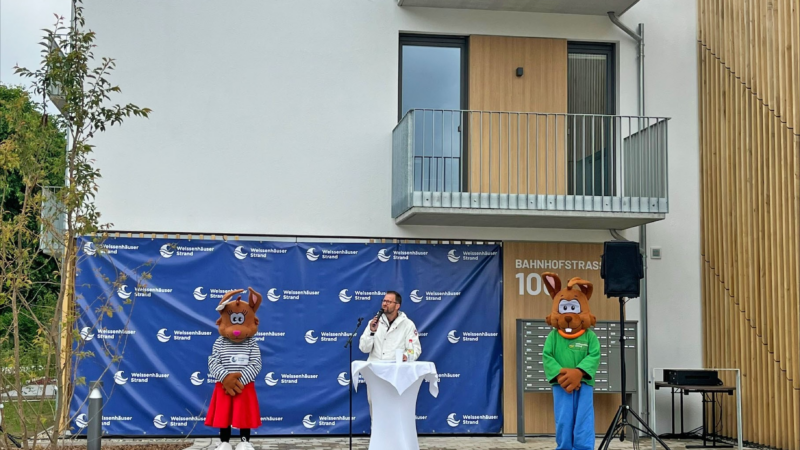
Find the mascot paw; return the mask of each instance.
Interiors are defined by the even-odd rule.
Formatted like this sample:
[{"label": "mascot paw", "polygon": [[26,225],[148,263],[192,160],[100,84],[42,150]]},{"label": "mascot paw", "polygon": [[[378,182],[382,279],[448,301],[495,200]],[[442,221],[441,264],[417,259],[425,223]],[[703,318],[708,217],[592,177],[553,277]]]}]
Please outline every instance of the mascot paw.
[{"label": "mascot paw", "polygon": [[223,387],[228,395],[233,396],[242,392],[244,385],[240,382],[241,373],[231,373],[224,378],[222,382]]},{"label": "mascot paw", "polygon": [[570,393],[580,388],[581,381],[583,377],[583,372],[579,369],[572,369],[562,368],[559,373],[557,380],[561,387]]}]

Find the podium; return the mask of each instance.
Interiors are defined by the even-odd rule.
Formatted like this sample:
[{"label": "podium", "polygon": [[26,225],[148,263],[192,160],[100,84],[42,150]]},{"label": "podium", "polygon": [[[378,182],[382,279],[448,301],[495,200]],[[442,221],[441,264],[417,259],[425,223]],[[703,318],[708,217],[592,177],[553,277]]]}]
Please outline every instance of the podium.
[{"label": "podium", "polygon": [[369,450],[419,450],[416,426],[416,404],[419,390],[423,381],[429,381],[429,391],[434,397],[438,397],[438,377],[435,366],[432,362],[419,361],[410,362],[354,361],[352,365],[352,376],[351,381],[357,391],[359,374],[363,376],[368,387],[372,405],[372,429]]}]

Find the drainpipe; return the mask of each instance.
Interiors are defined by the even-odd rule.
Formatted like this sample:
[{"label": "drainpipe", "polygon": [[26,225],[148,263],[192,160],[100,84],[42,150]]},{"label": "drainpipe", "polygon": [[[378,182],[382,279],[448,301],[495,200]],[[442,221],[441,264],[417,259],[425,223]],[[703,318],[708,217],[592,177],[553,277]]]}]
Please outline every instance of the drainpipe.
[{"label": "drainpipe", "polygon": [[[647,291],[647,279],[648,275],[647,264],[647,242],[646,225],[640,225],[639,230],[639,250],[643,259],[644,275],[640,286],[641,322],[640,326],[642,339],[641,349],[642,353],[642,380],[645,380],[645,389],[649,378],[648,348]],[[645,116],[645,71],[644,60],[645,56],[644,47],[644,23],[639,23],[637,34],[621,22],[614,12],[607,12],[609,19],[618,27],[638,43],[638,116]],[[650,399],[646,392],[650,390],[646,389],[639,395],[640,401],[644,399],[645,406],[640,415],[645,418],[645,422],[649,424]]]}]

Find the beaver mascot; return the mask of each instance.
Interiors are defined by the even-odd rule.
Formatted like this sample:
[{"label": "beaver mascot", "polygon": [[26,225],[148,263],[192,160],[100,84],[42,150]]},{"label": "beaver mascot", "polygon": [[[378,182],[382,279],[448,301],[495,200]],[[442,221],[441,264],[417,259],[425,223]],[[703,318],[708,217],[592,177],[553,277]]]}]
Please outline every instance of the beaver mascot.
[{"label": "beaver mascot", "polygon": [[262,365],[260,349],[257,342],[254,338],[258,329],[259,320],[256,316],[256,312],[261,304],[263,296],[249,287],[248,301],[243,301],[240,295],[234,300],[234,296],[244,291],[243,289],[227,292],[222,298],[216,309],[220,313],[220,317],[216,322],[220,335],[215,342],[208,360],[209,373],[217,380],[213,392],[205,422],[206,426],[220,429],[220,444],[216,450],[232,450],[230,443],[231,427],[239,428],[241,440],[235,450],[254,450],[249,441],[251,429],[261,426],[260,412],[254,382],[261,370]]},{"label": "beaver mascot", "polygon": [[546,318],[546,323],[554,328],[547,337],[544,345],[543,358],[545,374],[553,386],[554,406],[556,430],[556,450],[593,450],[595,442],[595,427],[593,401],[594,378],[600,362],[600,345],[597,335],[588,327],[595,326],[596,318],[590,311],[589,301],[594,287],[590,282],[577,278],[570,279],[565,289],[561,290],[561,279],[555,273],[544,273],[545,286],[547,291],[553,299],[551,313]]}]

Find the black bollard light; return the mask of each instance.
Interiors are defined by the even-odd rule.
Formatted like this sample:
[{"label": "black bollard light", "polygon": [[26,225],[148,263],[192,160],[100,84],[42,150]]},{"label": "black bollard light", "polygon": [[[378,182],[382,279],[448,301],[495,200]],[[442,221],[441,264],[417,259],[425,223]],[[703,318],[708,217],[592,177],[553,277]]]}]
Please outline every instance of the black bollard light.
[{"label": "black bollard light", "polygon": [[87,450],[101,450],[102,424],[102,394],[100,390],[103,382],[97,381],[91,384],[93,386],[89,397],[88,414],[89,418],[87,432]]}]

